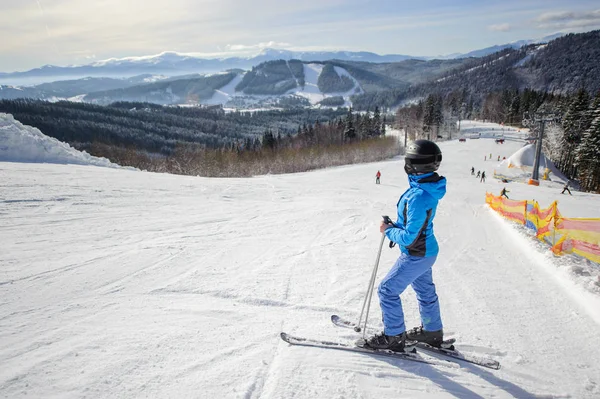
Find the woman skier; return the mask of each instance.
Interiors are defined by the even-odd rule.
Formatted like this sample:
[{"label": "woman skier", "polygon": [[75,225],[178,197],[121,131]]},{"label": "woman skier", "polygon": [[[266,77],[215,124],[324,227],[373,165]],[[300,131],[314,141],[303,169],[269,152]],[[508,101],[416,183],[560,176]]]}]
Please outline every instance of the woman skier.
[{"label": "woman skier", "polygon": [[[369,338],[364,345],[374,349],[389,349],[395,351],[404,351],[406,339],[423,342],[439,347],[443,340],[443,330],[438,299],[432,277],[432,267],[436,260],[438,252],[438,244],[434,235],[432,222],[435,216],[438,202],[446,193],[446,179],[434,172],[439,168],[442,158],[441,151],[435,143],[427,140],[418,140],[409,145],[406,153],[404,170],[407,173],[410,187],[400,198],[397,204],[398,218],[394,225],[381,223],[380,230],[391,242],[399,244],[401,252],[400,256],[379,286],[378,291],[383,317],[384,331]],[[422,325],[406,332],[400,294],[411,284],[418,299]]]}]

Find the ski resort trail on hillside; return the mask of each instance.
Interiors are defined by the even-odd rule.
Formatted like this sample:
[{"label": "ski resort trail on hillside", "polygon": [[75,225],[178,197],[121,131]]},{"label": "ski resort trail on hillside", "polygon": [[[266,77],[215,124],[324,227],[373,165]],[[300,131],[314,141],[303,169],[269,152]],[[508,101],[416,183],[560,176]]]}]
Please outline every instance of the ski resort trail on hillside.
[{"label": "ski resort trail on hillside", "polygon": [[[434,272],[446,335],[457,338],[459,349],[499,359],[503,369],[492,371],[469,365],[429,366],[373,356],[290,346],[278,338],[281,331],[309,337],[352,342],[358,334],[333,326],[328,317],[334,313],[357,319],[380,239],[378,227],[382,215],[395,216],[395,204],[407,185],[402,159],[288,175],[263,176],[247,179],[211,179],[86,166],[0,162],[0,294],[0,395],[7,397],[56,397],[339,398],[345,397],[384,398],[595,398],[600,396],[600,317],[600,294],[594,291],[595,269],[577,275],[577,259],[556,258],[519,228],[496,215],[484,203],[485,191],[499,192],[503,185],[491,178],[496,162],[483,162],[483,153],[509,156],[524,144],[516,137],[500,146],[490,139],[440,143],[444,156],[440,173],[448,177],[448,194],[440,203],[434,226],[441,248]],[[519,199],[534,199],[547,204],[558,197],[559,186],[544,183],[538,187],[510,183],[511,195]],[[600,209],[599,197],[575,192],[574,198],[558,203],[562,213],[574,217]],[[410,287],[402,296],[408,326],[419,324],[417,300]],[[398,257],[398,248],[390,249],[385,244],[381,259],[378,282]],[[483,184],[469,174],[471,166],[486,171],[490,179]],[[370,322],[377,326],[381,316],[375,297]],[[382,172],[381,185],[374,185],[376,170]]]}]

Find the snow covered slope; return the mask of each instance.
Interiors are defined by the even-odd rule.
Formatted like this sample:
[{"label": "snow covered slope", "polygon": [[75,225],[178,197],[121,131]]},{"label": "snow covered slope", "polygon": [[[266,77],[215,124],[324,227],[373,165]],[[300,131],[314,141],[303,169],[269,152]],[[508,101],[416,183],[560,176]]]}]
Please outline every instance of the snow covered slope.
[{"label": "snow covered slope", "polygon": [[360,94],[364,92],[360,86],[357,80],[352,77],[346,70],[337,66],[333,67],[339,76],[348,76],[354,83],[354,87],[346,92],[330,93],[323,93],[318,86],[318,79],[325,65],[312,63],[310,64],[304,64],[305,84],[305,88],[297,88],[291,91],[291,93],[305,97],[314,105],[326,98],[340,96],[344,98],[346,107],[351,106],[350,96],[354,94]]},{"label": "snow covered slope", "polygon": [[314,105],[326,98],[340,96],[344,98],[346,107],[351,106],[350,97],[351,95],[364,93],[358,81],[354,78],[343,68],[337,66],[333,67],[339,76],[347,76],[354,82],[354,86],[346,92],[328,93],[323,93],[318,86],[318,80],[323,68],[323,64],[310,63],[303,65],[305,78],[305,83],[304,87],[299,86],[289,90],[284,95],[249,95],[242,92],[235,91],[235,87],[242,81],[243,74],[239,74],[229,83],[216,91],[214,95],[209,99],[201,102],[204,104],[211,105],[220,104],[229,105],[230,101],[234,101],[241,102],[248,105],[261,102],[267,101],[271,99],[275,100],[284,96],[292,96],[292,95],[304,97],[313,105]]},{"label": "snow covered slope", "polygon": [[90,165],[119,168],[120,166],[111,162],[105,158],[100,158],[89,155],[88,153],[79,151],[73,148],[68,144],[51,137],[44,135],[39,129],[24,125],[17,121],[11,114],[0,113],[0,161],[19,162],[33,162]]},{"label": "snow covered slope", "polygon": [[[0,396],[12,398],[36,397],[317,398],[600,398],[600,298],[597,268],[572,258],[555,258],[522,230],[497,216],[484,205],[485,191],[499,192],[504,185],[490,178],[483,184],[469,174],[472,166],[490,175],[497,163],[483,160],[483,153],[508,156],[524,145],[515,138],[500,146],[490,139],[443,142],[444,159],[440,172],[448,178],[448,194],[441,202],[434,225],[441,249],[434,271],[447,336],[456,337],[462,350],[493,357],[502,363],[502,370],[492,371],[468,365],[452,367],[421,365],[372,356],[289,346],[279,339],[279,331],[346,342],[357,338],[351,331],[332,326],[328,318],[333,312],[357,319],[380,239],[378,227],[382,215],[394,216],[397,199],[408,186],[401,159],[290,175],[263,176],[249,179],[213,179],[80,166],[0,162]],[[543,204],[558,198],[560,211],[567,216],[598,216],[600,196],[576,192],[569,198],[549,184],[538,187],[509,183],[510,198],[534,198]],[[416,298],[410,288],[402,296],[408,325],[419,323]],[[391,266],[399,252],[384,246],[378,281]],[[378,324],[381,316],[375,299],[370,322]],[[376,170],[382,171],[381,186],[374,183]]]}]

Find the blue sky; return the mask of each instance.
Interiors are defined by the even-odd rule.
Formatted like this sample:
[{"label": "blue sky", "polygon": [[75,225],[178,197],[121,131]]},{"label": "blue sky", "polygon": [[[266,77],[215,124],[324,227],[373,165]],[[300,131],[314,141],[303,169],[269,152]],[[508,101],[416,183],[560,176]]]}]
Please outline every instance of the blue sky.
[{"label": "blue sky", "polygon": [[59,65],[84,64],[103,59],[156,54],[167,50],[209,56],[248,56],[266,47],[296,50],[335,50],[370,51],[381,54],[405,54],[419,56],[432,56],[469,51],[522,39],[538,38],[558,32],[578,32],[600,29],[600,2],[584,0],[559,1],[551,0],[506,0],[502,1],[474,0],[443,1],[365,0],[256,0],[250,1],[226,0],[0,0],[0,71],[5,72],[28,69],[47,64]]}]

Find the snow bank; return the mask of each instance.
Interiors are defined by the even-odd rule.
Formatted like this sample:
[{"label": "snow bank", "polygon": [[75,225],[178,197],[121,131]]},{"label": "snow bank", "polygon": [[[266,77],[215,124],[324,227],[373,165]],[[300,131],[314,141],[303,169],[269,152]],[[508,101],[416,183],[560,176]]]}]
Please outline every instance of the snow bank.
[{"label": "snow bank", "polygon": [[120,166],[111,162],[107,159],[92,156],[85,152],[79,151],[73,148],[68,144],[51,137],[44,135],[39,129],[29,126],[24,125],[18,121],[10,114],[0,113],[0,161],[16,162],[69,164],[90,165],[116,168],[120,168]]},{"label": "snow bank", "polygon": [[[530,174],[533,169],[536,149],[534,144],[528,144],[500,163],[500,167],[503,172],[507,171],[509,169],[517,168],[524,172]],[[542,152],[539,165],[539,175],[543,176],[546,169],[550,170],[555,177],[564,181],[568,180],[556,167]]]}]

